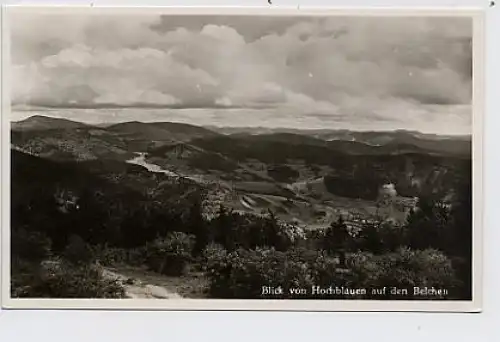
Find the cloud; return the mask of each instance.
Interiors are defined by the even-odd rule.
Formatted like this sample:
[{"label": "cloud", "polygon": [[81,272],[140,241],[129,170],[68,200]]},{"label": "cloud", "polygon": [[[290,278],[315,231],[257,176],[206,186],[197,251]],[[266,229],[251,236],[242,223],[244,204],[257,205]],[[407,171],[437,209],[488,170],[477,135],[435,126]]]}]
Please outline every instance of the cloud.
[{"label": "cloud", "polygon": [[[460,131],[470,130],[471,114],[471,20],[466,18],[301,18],[282,18],[273,21],[268,18],[196,17],[140,16],[120,15],[58,14],[36,15],[13,13],[12,23],[13,103],[62,107],[144,107],[228,109],[243,108],[264,110],[273,123],[297,120],[340,124],[367,125],[375,121],[390,126],[413,125],[405,128],[434,129],[423,123],[422,119]],[[451,113],[456,114],[450,127]]]}]

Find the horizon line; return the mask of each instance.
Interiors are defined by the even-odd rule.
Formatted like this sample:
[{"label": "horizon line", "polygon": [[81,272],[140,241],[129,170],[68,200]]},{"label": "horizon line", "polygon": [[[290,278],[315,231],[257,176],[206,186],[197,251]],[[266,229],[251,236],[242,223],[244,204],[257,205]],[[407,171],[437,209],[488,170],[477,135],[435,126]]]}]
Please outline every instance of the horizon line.
[{"label": "horizon line", "polygon": [[467,136],[467,137],[472,136],[472,133],[450,133],[446,134],[434,133],[427,133],[414,129],[404,129],[404,128],[380,130],[374,129],[368,130],[364,130],[349,128],[301,128],[280,126],[278,127],[252,126],[221,126],[216,124],[206,125],[197,125],[190,123],[175,121],[144,121],[134,120],[115,122],[104,122],[92,124],[71,119],[51,116],[47,115],[36,114],[17,121],[9,120],[9,124],[16,123],[20,123],[35,117],[40,117],[63,120],[77,123],[92,127],[98,128],[103,125],[112,126],[127,123],[139,123],[143,124],[166,123],[181,124],[210,129],[212,127],[219,129],[255,129],[278,130],[283,129],[287,130],[304,131],[342,131],[357,132],[361,133],[366,132],[374,132],[381,133],[392,132],[390,133],[399,132],[416,133],[424,135],[430,135],[447,137],[446,136],[462,137]]}]

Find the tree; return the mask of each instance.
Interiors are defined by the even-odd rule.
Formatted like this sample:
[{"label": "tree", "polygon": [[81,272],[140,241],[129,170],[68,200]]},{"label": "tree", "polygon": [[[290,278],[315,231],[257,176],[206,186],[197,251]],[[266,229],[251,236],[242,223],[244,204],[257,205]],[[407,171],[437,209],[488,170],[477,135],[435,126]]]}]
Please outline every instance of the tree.
[{"label": "tree", "polygon": [[472,213],[473,209],[472,196],[472,186],[471,167],[470,162],[466,167],[466,171],[458,181],[456,186],[457,192],[450,211],[450,219],[448,224],[446,237],[448,244],[446,247],[446,252],[453,257],[455,267],[458,275],[463,282],[462,295],[468,299],[472,298],[472,254],[473,222]]},{"label": "tree", "polygon": [[72,233],[79,236],[87,242],[92,244],[106,242],[102,240],[106,239],[106,223],[108,221],[107,211],[103,208],[106,208],[106,204],[102,202],[102,198],[99,198],[98,193],[93,189],[84,189],[79,195],[78,197],[72,198],[71,197],[67,200],[68,220],[70,220],[70,224],[69,226]]},{"label": "tree", "polygon": [[216,243],[220,243],[226,249],[230,251],[234,250],[236,247],[236,237],[233,231],[234,227],[234,220],[232,216],[233,213],[224,206],[220,205],[217,215],[210,223],[212,234],[212,238]]},{"label": "tree", "polygon": [[260,246],[274,247],[277,251],[282,251],[286,250],[289,246],[285,240],[285,237],[282,233],[280,224],[277,218],[274,213],[270,210],[268,210],[268,215],[264,219],[262,227],[264,239],[264,241]]},{"label": "tree", "polygon": [[382,239],[381,237],[379,227],[380,229],[380,222],[371,222],[363,225],[362,229],[357,238],[358,244],[361,250],[370,252],[376,254],[382,253],[383,247]]},{"label": "tree", "polygon": [[190,200],[191,204],[188,210],[185,225],[187,229],[186,230],[189,234],[193,234],[196,238],[196,242],[193,251],[194,255],[200,255],[209,243],[210,239],[209,228],[207,223],[203,215],[203,201],[204,197],[203,194],[197,191],[190,196]]},{"label": "tree", "polygon": [[415,249],[420,249],[433,248],[443,250],[447,244],[446,239],[446,229],[449,223],[450,215],[448,206],[444,203],[431,197],[423,196],[418,199],[416,210],[411,210],[407,218],[406,228],[409,246]]},{"label": "tree", "polygon": [[365,251],[377,254],[393,252],[398,248],[406,245],[406,242],[403,229],[398,226],[394,226],[391,222],[376,220],[378,221],[371,222],[364,224],[359,235],[356,238],[356,245],[359,250]]},{"label": "tree", "polygon": [[191,258],[191,253],[195,244],[195,240],[194,236],[179,232],[173,232],[168,234],[165,238],[159,238],[147,246],[146,257],[146,262],[149,267],[156,272],[167,275],[178,276],[185,273],[187,265]]},{"label": "tree", "polygon": [[346,253],[348,250],[352,241],[346,225],[341,215],[337,221],[332,222],[332,223],[325,233],[323,247],[326,251],[330,253],[337,254],[339,258],[340,265],[345,266],[346,257]]}]

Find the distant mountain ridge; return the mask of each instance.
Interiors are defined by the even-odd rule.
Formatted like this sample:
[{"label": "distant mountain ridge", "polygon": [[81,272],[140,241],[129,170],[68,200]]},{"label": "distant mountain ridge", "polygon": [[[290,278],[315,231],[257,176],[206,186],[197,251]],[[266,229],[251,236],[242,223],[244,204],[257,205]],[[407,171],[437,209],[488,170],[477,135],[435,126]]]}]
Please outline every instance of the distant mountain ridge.
[{"label": "distant mountain ridge", "polygon": [[[359,131],[322,129],[316,130],[306,130],[282,128],[278,129],[270,128],[220,128],[213,126],[203,127],[184,123],[168,122],[148,122],[132,121],[106,125],[90,125],[70,120],[36,115],[24,120],[12,123],[12,131],[25,134],[35,131],[59,130],[69,132],[73,130],[83,130],[80,134],[90,134],[86,131],[93,130],[94,137],[98,133],[101,138],[108,136],[114,140],[119,139],[125,144],[120,144],[120,148],[125,147],[129,150],[148,149],[167,144],[173,144],[200,139],[212,139],[225,136],[249,143],[276,142],[294,145],[303,145],[327,148],[331,150],[349,154],[361,155],[365,154],[369,155],[411,153],[422,153],[470,156],[472,149],[471,136],[443,136],[403,130],[387,131]],[[230,145],[232,140],[227,141]]]},{"label": "distant mountain ridge", "polygon": [[[283,137],[288,137],[290,142],[301,140],[300,142],[315,145],[328,146],[335,149],[343,149],[345,153],[350,151],[356,154],[389,153],[394,150],[403,150],[417,153],[426,151],[430,153],[462,155],[466,156],[471,154],[472,146],[472,135],[446,135],[428,134],[415,131],[398,130],[392,131],[358,131],[325,129],[321,130],[312,130],[261,128],[224,128],[208,127],[211,129],[225,135],[238,138],[274,140],[275,141],[285,141]],[[385,147],[378,150],[377,147]]]},{"label": "distant mountain ridge", "polygon": [[17,131],[43,130],[56,129],[70,129],[90,127],[91,126],[80,122],[65,119],[45,116],[39,115],[34,115],[24,120],[15,122],[11,122],[11,129]]},{"label": "distant mountain ridge", "polygon": [[205,128],[183,123],[167,122],[146,122],[132,121],[130,122],[125,122],[112,125],[104,128],[105,129],[111,131],[123,133],[127,133],[141,135],[146,138],[160,141],[164,140],[179,141],[188,141],[194,138],[211,137],[220,135]]},{"label": "distant mountain ridge", "polygon": [[399,130],[373,131],[360,131],[345,129],[307,129],[285,128],[251,127],[226,127],[210,126],[206,126],[206,128],[219,133],[228,135],[241,134],[266,135],[280,133],[285,133],[298,134],[310,136],[325,140],[350,140],[363,137],[367,138],[384,135],[398,136],[405,135],[411,135],[415,137],[436,140],[448,139],[465,140],[471,140],[471,134],[450,135],[446,135],[427,133],[423,133],[418,131],[401,129]]},{"label": "distant mountain ridge", "polygon": [[88,127],[110,128],[131,125],[136,125],[159,126],[164,129],[175,129],[196,131],[205,133],[209,132],[213,135],[222,134],[229,135],[238,134],[265,135],[286,133],[300,135],[310,136],[324,140],[350,140],[374,138],[378,136],[385,135],[396,137],[406,136],[410,135],[416,138],[435,140],[449,139],[467,141],[471,141],[471,134],[451,135],[447,135],[424,133],[418,131],[401,129],[399,130],[375,131],[360,131],[345,129],[307,129],[285,128],[249,127],[222,127],[210,125],[204,126],[199,126],[192,124],[176,122],[164,122],[160,121],[156,122],[127,121],[116,123],[109,123],[87,124],[73,120],[41,115],[34,115],[23,120],[11,122],[11,128],[15,130],[24,129],[52,129],[65,128]]}]

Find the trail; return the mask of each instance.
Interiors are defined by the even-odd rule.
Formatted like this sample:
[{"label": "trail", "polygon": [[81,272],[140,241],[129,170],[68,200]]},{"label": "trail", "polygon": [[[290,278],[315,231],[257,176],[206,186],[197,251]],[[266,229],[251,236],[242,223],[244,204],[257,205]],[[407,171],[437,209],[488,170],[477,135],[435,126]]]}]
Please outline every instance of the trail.
[{"label": "trail", "polygon": [[121,283],[125,290],[126,297],[133,299],[182,299],[183,297],[177,293],[173,292],[169,290],[164,287],[145,283],[139,280],[135,279],[131,282],[130,278],[105,268],[103,268],[102,273],[103,277],[110,280],[116,280]]}]

